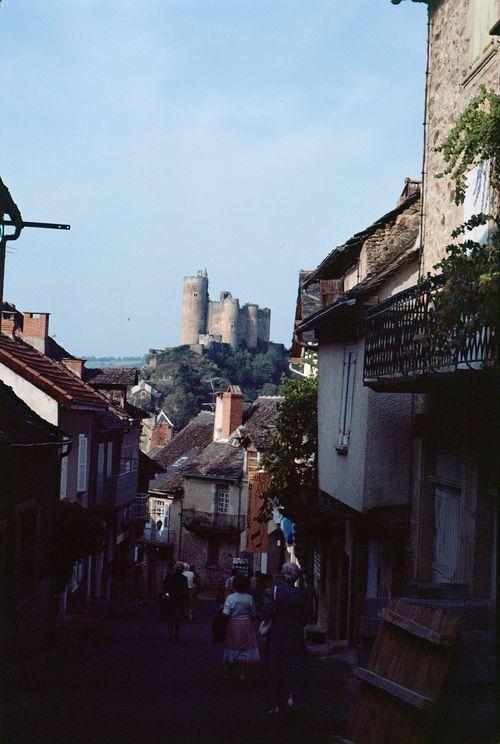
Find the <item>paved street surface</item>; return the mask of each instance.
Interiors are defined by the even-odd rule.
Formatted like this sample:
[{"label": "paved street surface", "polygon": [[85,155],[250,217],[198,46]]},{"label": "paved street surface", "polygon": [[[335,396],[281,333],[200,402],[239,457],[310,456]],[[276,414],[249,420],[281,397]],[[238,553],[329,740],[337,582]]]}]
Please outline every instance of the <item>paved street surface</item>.
[{"label": "paved street surface", "polygon": [[75,744],[194,742],[255,743],[329,742],[332,733],[339,733],[351,696],[348,676],[342,664],[321,668],[322,662],[316,660],[306,700],[294,720],[270,723],[267,716],[267,693],[260,668],[252,668],[247,683],[225,682],[221,663],[222,647],[212,643],[210,627],[215,610],[213,601],[199,601],[196,623],[184,626],[181,641],[175,645],[166,644],[166,627],[158,619],[156,606],[152,605],[137,608],[135,614],[99,623],[84,641],[67,640],[56,656],[29,670],[18,673],[3,697],[2,744],[36,744],[40,742]]}]

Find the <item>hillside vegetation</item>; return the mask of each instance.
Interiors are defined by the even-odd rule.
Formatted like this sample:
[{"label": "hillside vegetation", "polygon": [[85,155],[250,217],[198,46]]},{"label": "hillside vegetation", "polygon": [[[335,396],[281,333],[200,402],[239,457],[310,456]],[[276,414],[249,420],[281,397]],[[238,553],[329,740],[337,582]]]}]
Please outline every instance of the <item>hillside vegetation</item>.
[{"label": "hillside vegetation", "polygon": [[209,405],[214,401],[214,391],[223,391],[231,384],[240,386],[245,397],[245,402],[250,403],[260,395],[279,395],[282,375],[288,375],[289,353],[282,344],[269,343],[256,350],[248,350],[244,345],[235,350],[225,343],[207,350],[201,355],[194,353],[189,346],[173,347],[156,356],[156,368],[145,370],[142,375],[165,395],[164,409],[178,430],[203,409],[210,410]]}]

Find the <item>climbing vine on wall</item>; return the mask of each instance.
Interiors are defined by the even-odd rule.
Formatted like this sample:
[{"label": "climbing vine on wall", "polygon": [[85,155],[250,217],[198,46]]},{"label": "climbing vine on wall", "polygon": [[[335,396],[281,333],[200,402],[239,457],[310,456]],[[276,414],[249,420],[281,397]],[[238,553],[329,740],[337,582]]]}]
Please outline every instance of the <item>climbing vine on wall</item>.
[{"label": "climbing vine on wall", "polygon": [[[445,257],[434,266],[435,276],[429,275],[420,281],[425,289],[437,289],[431,313],[432,321],[429,343],[436,342],[441,346],[465,347],[468,338],[481,333],[484,328],[496,329],[498,325],[499,303],[500,222],[497,215],[480,213],[472,216],[452,232],[453,242],[446,247]],[[489,171],[491,203],[496,202],[492,195],[496,192],[497,201],[500,182],[500,96],[482,86],[479,93],[460,116],[445,141],[435,149],[443,155],[445,168],[437,177],[449,175],[455,186],[455,203],[464,203],[467,185],[467,175],[473,167],[489,161]],[[487,225],[489,229],[487,237],[480,242],[472,238],[474,229]]]},{"label": "climbing vine on wall", "polygon": [[470,103],[461,115],[445,140],[435,150],[442,153],[445,166],[442,172],[437,174],[438,179],[449,175],[455,185],[455,202],[459,204],[464,202],[467,185],[467,174],[473,166],[486,161],[490,160],[490,179],[492,187],[498,189],[500,181],[500,95],[481,86],[479,93]]}]

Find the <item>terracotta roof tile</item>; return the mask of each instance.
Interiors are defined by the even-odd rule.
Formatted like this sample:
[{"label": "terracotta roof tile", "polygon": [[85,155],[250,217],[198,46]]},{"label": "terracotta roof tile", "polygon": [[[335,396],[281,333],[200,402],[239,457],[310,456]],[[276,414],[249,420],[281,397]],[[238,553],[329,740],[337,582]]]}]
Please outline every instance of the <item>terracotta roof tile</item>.
[{"label": "terracotta roof tile", "polygon": [[55,399],[62,405],[69,408],[76,404],[103,409],[108,408],[108,403],[105,398],[89,386],[62,364],[39,352],[29,345],[19,339],[13,340],[2,334],[0,340],[0,362],[26,379]]}]

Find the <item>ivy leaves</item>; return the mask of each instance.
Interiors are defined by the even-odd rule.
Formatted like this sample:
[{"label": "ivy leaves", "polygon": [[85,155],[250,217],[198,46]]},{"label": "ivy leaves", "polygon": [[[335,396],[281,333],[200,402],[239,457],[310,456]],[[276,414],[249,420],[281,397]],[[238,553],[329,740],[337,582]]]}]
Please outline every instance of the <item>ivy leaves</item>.
[{"label": "ivy leaves", "polygon": [[464,202],[467,185],[467,174],[473,166],[488,160],[492,161],[490,177],[492,186],[498,188],[500,181],[500,96],[482,85],[478,94],[461,115],[447,137],[442,144],[435,148],[436,152],[442,153],[445,164],[444,170],[436,175],[439,179],[449,174],[455,185],[455,203],[459,204]]}]

